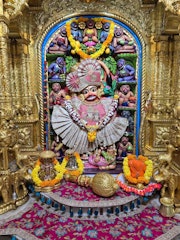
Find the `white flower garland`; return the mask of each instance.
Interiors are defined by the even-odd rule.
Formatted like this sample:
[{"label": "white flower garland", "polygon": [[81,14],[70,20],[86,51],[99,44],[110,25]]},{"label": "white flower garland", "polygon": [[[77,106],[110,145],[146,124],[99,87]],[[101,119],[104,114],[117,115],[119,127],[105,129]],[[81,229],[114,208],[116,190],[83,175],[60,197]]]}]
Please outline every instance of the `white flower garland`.
[{"label": "white flower garland", "polygon": [[[73,120],[83,129],[87,129],[86,125],[83,121],[83,120],[80,119],[80,116],[74,108],[71,103],[71,100],[69,99],[67,100],[65,100],[65,107],[67,111]],[[106,125],[109,123],[112,118],[113,117],[118,105],[118,99],[113,99],[110,105],[108,112],[104,118],[103,118],[97,127],[97,129],[101,129]]]}]

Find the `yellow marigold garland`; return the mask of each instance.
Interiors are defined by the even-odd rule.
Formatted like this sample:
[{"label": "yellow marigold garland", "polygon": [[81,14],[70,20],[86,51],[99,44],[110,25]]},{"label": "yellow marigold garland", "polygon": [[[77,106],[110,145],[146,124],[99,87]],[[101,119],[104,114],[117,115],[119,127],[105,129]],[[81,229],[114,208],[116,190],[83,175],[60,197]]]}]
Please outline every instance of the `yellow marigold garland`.
[{"label": "yellow marigold garland", "polygon": [[153,170],[153,165],[152,161],[148,159],[148,158],[141,155],[139,155],[138,159],[141,160],[143,160],[146,165],[146,169],[144,175],[137,178],[132,177],[128,162],[129,162],[130,159],[136,159],[136,156],[134,155],[128,155],[128,156],[124,158],[123,163],[123,170],[125,178],[129,181],[128,182],[135,184],[139,183],[143,183],[148,184],[152,176]]},{"label": "yellow marigold garland", "polygon": [[[71,33],[71,23],[74,21],[76,21],[77,23],[77,19],[72,19],[66,23],[66,30],[68,39],[71,45],[74,50],[82,59],[93,58],[95,59],[102,55],[112,40],[114,35],[114,26],[115,26],[114,22],[109,20],[103,19],[97,19],[95,18],[92,20],[97,21],[102,21],[103,23],[108,22],[110,22],[110,28],[108,36],[104,42],[102,44],[101,48],[97,51],[94,53],[89,55],[82,51],[80,42],[75,40],[74,39]],[[87,20],[87,19],[82,18],[78,20],[80,22]]]},{"label": "yellow marigold garland", "polygon": [[34,182],[36,186],[42,187],[46,187],[53,186],[61,181],[66,170],[64,166],[61,165],[57,159],[54,159],[53,163],[54,165],[54,169],[56,170],[57,174],[55,178],[51,180],[47,180],[43,181],[39,178],[39,174],[41,163],[40,159],[38,159],[33,170],[31,174],[32,178],[32,179]]},{"label": "yellow marigold garland", "polygon": [[[73,155],[75,156],[78,166],[78,169],[76,170],[71,170],[65,169],[65,173],[69,173],[69,174],[74,176],[78,176],[82,174],[84,169],[84,165],[80,157],[79,153],[75,152],[74,153]],[[65,156],[63,160],[61,166],[62,164],[63,168],[66,168],[67,164],[69,160],[69,157],[67,156]]]}]

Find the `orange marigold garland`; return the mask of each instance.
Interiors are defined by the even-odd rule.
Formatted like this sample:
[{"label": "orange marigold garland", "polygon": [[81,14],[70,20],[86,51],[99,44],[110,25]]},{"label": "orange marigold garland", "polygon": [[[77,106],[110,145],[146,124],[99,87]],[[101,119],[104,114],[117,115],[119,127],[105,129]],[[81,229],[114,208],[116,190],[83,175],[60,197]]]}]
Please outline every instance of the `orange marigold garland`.
[{"label": "orange marigold garland", "polygon": [[41,163],[40,159],[38,159],[33,170],[31,174],[32,178],[32,179],[34,182],[36,186],[43,187],[51,187],[55,185],[61,181],[66,170],[64,166],[61,165],[57,159],[55,159],[53,160],[54,168],[55,169],[57,173],[55,178],[51,180],[47,180],[43,181],[39,178],[39,172],[41,167]]},{"label": "orange marigold garland", "polygon": [[[128,182],[135,184],[141,183],[148,184],[150,181],[151,176],[152,178],[153,169],[153,165],[152,161],[148,159],[148,158],[141,155],[138,156],[138,159],[137,159],[135,155],[131,155],[131,154],[124,158],[123,165],[123,170],[125,178],[129,181]],[[140,167],[145,166],[144,172],[142,175],[142,169],[137,170],[137,175],[134,174],[131,167],[133,167],[133,163],[135,165],[139,164],[141,162],[142,164],[138,166]],[[141,171],[140,174],[139,173],[140,170]],[[138,161],[140,162],[138,163],[137,161]],[[144,162],[144,166],[143,164]]]}]

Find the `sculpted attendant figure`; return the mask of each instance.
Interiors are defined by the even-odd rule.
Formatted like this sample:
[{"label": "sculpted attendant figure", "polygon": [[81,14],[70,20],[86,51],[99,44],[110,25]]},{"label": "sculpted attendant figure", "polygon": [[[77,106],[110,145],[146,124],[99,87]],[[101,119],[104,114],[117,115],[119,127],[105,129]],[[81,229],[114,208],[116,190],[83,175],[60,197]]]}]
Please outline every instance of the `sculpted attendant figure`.
[{"label": "sculpted attendant figure", "polygon": [[135,107],[136,103],[136,97],[135,97],[133,92],[130,90],[130,86],[128,85],[123,85],[120,87],[119,96],[119,105],[125,107]]},{"label": "sculpted attendant figure", "polygon": [[59,32],[55,37],[50,44],[49,48],[48,49],[48,53],[55,53],[66,54],[66,53],[68,50],[68,41],[66,29],[65,27],[62,27]]},{"label": "sculpted attendant figure", "polygon": [[136,51],[135,48],[134,42],[130,39],[128,35],[127,36],[125,32],[124,34],[123,28],[119,27],[115,28],[113,41],[112,45],[114,48],[114,52],[118,54],[121,53],[129,52],[134,53]]},{"label": "sculpted attendant figure", "polygon": [[116,144],[114,144],[107,147],[102,147],[98,149],[96,149],[92,155],[91,154],[88,160],[91,165],[96,166],[101,170],[103,170],[114,169],[116,166],[116,159],[117,151],[115,145]]},{"label": "sculpted attendant figure", "polygon": [[71,25],[71,33],[73,37],[76,41],[82,42],[82,34],[78,27],[78,23],[76,22],[72,22]]},{"label": "sculpted attendant figure", "polygon": [[125,136],[123,136],[121,140],[118,144],[118,158],[120,159],[125,157],[129,154],[132,153],[133,149],[133,146],[129,140],[129,138]]},{"label": "sculpted attendant figure", "polygon": [[48,74],[49,74],[48,78],[52,81],[62,80],[61,79],[61,74],[64,74],[65,72],[65,62],[63,57],[58,57],[56,60],[56,62],[52,62],[48,68]]},{"label": "sculpted attendant figure", "polygon": [[51,107],[53,105],[60,104],[58,105],[62,104],[65,98],[65,92],[62,88],[61,90],[61,86],[60,83],[53,83],[52,86],[52,91],[50,92],[49,99],[49,103]]},{"label": "sculpted attendant figure", "polygon": [[131,66],[127,64],[126,63],[124,59],[119,59],[117,63],[117,68],[118,82],[127,81],[134,81],[135,79],[135,69]]},{"label": "sculpted attendant figure", "polygon": [[97,35],[97,31],[95,27],[95,22],[91,19],[90,18],[87,22],[87,28],[85,28],[83,35],[83,42],[87,47],[91,47],[96,45],[98,41]]}]

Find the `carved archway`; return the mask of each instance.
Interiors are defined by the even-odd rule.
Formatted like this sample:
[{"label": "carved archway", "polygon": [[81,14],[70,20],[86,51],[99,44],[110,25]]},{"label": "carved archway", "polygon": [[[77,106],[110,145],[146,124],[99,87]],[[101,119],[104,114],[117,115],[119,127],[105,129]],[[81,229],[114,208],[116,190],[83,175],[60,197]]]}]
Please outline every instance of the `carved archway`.
[{"label": "carved archway", "polygon": [[[41,67],[41,80],[40,86],[43,100],[41,104],[42,106],[42,114],[43,118],[41,121],[42,132],[44,132],[44,137],[42,140],[42,145],[47,149],[51,148],[54,137],[53,138],[54,133],[51,127],[51,110],[48,102],[52,84],[55,80],[51,78],[48,69],[50,67],[51,63],[55,63],[57,58],[60,57],[64,58],[67,65],[68,60],[69,56],[73,62],[77,58],[79,62],[81,58],[85,59],[94,56],[91,58],[98,59],[104,60],[107,64],[107,59],[114,58],[115,68],[117,67],[117,62],[120,58],[124,58],[125,62],[129,65],[134,68],[135,72],[135,78],[130,82],[122,81],[120,80],[117,85],[120,90],[120,85],[129,85],[131,89],[130,89],[137,98],[137,100],[134,107],[119,107],[119,114],[125,114],[125,112],[132,112],[130,118],[134,123],[134,128],[125,132],[125,136],[129,138],[133,146],[133,152],[138,155],[139,151],[139,133],[140,129],[141,117],[142,106],[144,101],[143,84],[144,74],[143,70],[144,58],[145,56],[143,51],[144,47],[144,41],[138,30],[129,22],[124,19],[104,16],[100,14],[96,16],[91,15],[75,16],[64,19],[62,19],[51,25],[44,35],[42,37],[39,43],[40,58],[39,59]],[[87,53],[87,47],[78,53],[79,48],[73,47],[73,43],[68,40],[68,46],[71,48],[65,53],[48,52],[51,45],[53,41],[61,29],[68,26],[69,22],[73,20],[78,21],[78,24],[82,24],[82,22],[87,20],[79,21],[80,18],[83,19],[92,19],[98,22],[108,22],[112,22],[116,28],[122,28],[125,35],[129,37],[133,42],[134,40],[133,46],[135,50],[129,52],[127,51],[117,53],[113,53],[113,50],[111,50],[113,36],[110,42],[105,47],[101,53],[101,51],[103,44],[100,47],[100,51],[98,48],[93,52]],[[69,67],[65,66],[67,71],[59,75],[59,79],[56,81],[61,83],[63,88],[66,86],[65,81],[67,74],[71,71]],[[117,69],[111,71],[113,78],[117,80]],[[100,26],[98,31],[99,31],[99,35],[102,31],[102,26]],[[81,32],[85,29],[78,28]],[[108,47],[109,53],[105,52]],[[113,34],[114,36],[114,27],[113,29]]]}]

